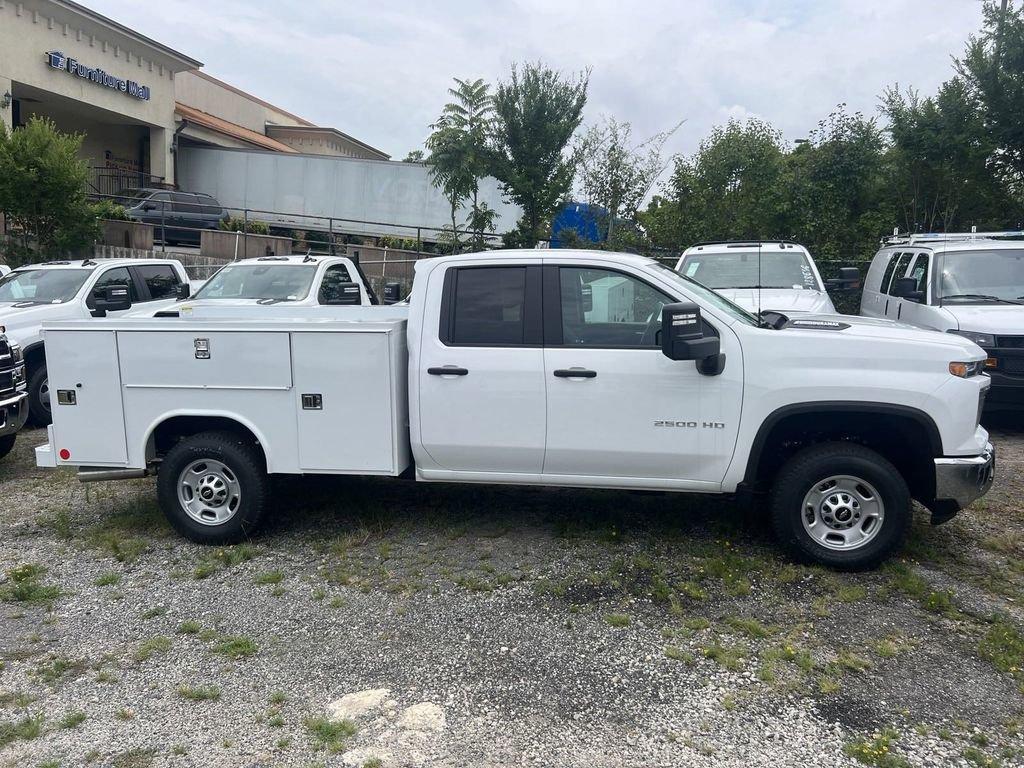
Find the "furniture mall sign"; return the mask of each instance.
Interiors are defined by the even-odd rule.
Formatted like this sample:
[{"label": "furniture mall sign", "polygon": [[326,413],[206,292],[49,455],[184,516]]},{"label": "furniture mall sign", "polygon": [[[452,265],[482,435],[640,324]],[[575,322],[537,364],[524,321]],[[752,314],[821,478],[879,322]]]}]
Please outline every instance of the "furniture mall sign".
[{"label": "furniture mall sign", "polygon": [[127,80],[116,77],[98,68],[87,67],[75,59],[66,56],[60,51],[46,52],[47,61],[50,67],[67,72],[68,74],[89,80],[99,85],[104,86],[141,100],[150,100],[150,88],[131,80]]}]

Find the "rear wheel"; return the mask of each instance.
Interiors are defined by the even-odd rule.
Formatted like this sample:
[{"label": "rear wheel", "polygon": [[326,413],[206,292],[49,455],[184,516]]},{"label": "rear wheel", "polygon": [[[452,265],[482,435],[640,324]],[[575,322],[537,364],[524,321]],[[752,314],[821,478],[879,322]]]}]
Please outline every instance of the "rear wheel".
[{"label": "rear wheel", "polygon": [[205,432],[183,439],[169,451],[160,465],[157,482],[160,505],[167,519],[180,534],[197,543],[210,544],[234,543],[246,539],[254,533],[267,506],[269,497],[269,481],[261,455],[251,443],[230,432]]},{"label": "rear wheel", "polygon": [[773,527],[780,542],[798,559],[845,570],[857,570],[875,567],[901,546],[912,520],[910,494],[905,481],[893,464],[877,453],[859,445],[848,443],[830,443],[807,448],[790,459],[776,478],[772,494]]},{"label": "rear wheel", "polygon": [[40,426],[50,425],[52,418],[47,366],[43,363],[32,370],[29,377],[28,386],[28,394],[29,414],[33,422]]},{"label": "rear wheel", "polygon": [[0,459],[2,459],[8,455],[14,448],[16,440],[16,434],[12,434],[6,436],[0,437]]}]

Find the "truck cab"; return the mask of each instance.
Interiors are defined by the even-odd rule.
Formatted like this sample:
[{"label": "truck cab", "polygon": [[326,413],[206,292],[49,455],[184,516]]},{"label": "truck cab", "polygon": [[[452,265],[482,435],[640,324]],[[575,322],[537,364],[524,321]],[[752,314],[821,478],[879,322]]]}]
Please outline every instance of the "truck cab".
[{"label": "truck cab", "polygon": [[924,234],[889,238],[875,255],[866,276],[860,311],[866,317],[884,318],[920,328],[956,334],[977,344],[986,351],[985,371],[993,383],[985,403],[987,410],[1024,410],[1024,244],[1022,232],[1000,233]]},{"label": "truck cab", "polygon": [[[347,257],[304,255],[268,256],[241,260],[229,263],[219,270],[191,296],[172,307],[159,307],[159,317],[266,317],[269,306],[283,311],[321,307],[366,306],[379,302],[356,263]],[[155,316],[148,309],[133,312],[131,316]]]},{"label": "truck cab", "polygon": [[188,276],[180,262],[169,259],[86,259],[47,262],[22,266],[0,277],[0,323],[10,340],[18,344],[24,353],[28,376],[28,399],[30,415],[39,424],[48,424],[51,416],[46,357],[42,329],[44,321],[83,319],[103,315],[117,316],[128,312],[127,308],[108,311],[100,308],[108,288],[117,287],[127,289],[127,302],[134,307],[155,311],[173,304],[182,286],[188,285]]},{"label": "truck cab", "polygon": [[699,243],[685,250],[675,266],[678,272],[711,288],[735,303],[754,313],[769,309],[785,313],[800,312],[835,314],[836,310],[827,292],[816,264],[805,246],[785,241],[716,242]]}]

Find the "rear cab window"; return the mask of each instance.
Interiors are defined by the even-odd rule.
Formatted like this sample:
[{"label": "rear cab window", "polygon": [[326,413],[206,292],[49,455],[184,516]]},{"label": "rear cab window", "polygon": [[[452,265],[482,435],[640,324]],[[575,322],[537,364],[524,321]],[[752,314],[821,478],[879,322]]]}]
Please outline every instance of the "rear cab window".
[{"label": "rear cab window", "polygon": [[457,267],[447,270],[442,298],[440,340],[448,346],[541,346],[540,305],[541,287],[539,266],[502,266]]}]

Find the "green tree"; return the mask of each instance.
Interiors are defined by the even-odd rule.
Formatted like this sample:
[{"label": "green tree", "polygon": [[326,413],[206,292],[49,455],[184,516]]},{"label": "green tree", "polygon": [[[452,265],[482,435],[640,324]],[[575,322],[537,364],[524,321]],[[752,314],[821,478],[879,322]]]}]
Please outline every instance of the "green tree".
[{"label": "green tree", "polygon": [[982,230],[1003,227],[1015,221],[1016,207],[994,171],[992,160],[996,147],[985,125],[981,108],[975,95],[962,78],[955,77],[941,86],[935,97],[922,98],[913,90],[888,89],[883,97],[882,110],[887,119],[891,143],[889,159],[898,225],[905,231],[959,231],[977,224]]},{"label": "green tree", "polygon": [[33,118],[23,127],[10,131],[0,122],[0,208],[14,237],[6,246],[6,260],[13,266],[35,258],[65,255],[97,240],[100,231],[95,212],[86,199],[85,189],[88,177],[88,166],[78,155],[84,136],[77,134],[63,134],[47,119]]},{"label": "green tree", "polygon": [[451,205],[452,237],[452,251],[459,249],[457,213],[465,201],[469,201],[470,207],[468,224],[476,247],[483,248],[485,232],[493,231],[494,212],[479,203],[479,181],[488,174],[491,159],[488,145],[493,123],[493,103],[489,87],[482,79],[472,81],[455,78],[456,87],[447,91],[454,99],[443,107],[441,115],[432,127],[433,131],[425,144],[431,153],[428,160],[435,185],[443,191]]},{"label": "green tree", "polygon": [[577,177],[583,199],[589,204],[598,206],[608,212],[597,224],[610,248],[617,244],[616,221],[635,221],[638,209],[673,158],[663,159],[664,145],[681,124],[637,144],[632,143],[631,124],[606,117],[598,124],[592,126],[575,141],[574,149],[577,165]]},{"label": "green tree", "polygon": [[419,163],[426,162],[426,157],[423,151],[418,149],[409,151],[406,156],[402,161],[406,163]]},{"label": "green tree", "polygon": [[1004,13],[1000,5],[988,0],[983,5],[983,28],[979,34],[970,37],[963,57],[956,62],[957,69],[981,107],[985,126],[997,149],[992,157],[992,161],[1018,200],[1024,199],[1024,122],[1021,118],[1021,106],[1024,102],[1024,8],[1008,4]]},{"label": "green tree", "polygon": [[494,174],[502,183],[506,196],[521,207],[523,212],[515,239],[520,244],[532,245],[546,237],[550,217],[570,191],[574,176],[573,156],[566,152],[574,133],[580,124],[587,95],[589,71],[574,77],[566,77],[541,63],[513,66],[509,81],[499,83],[493,103],[496,112],[493,166]]}]

